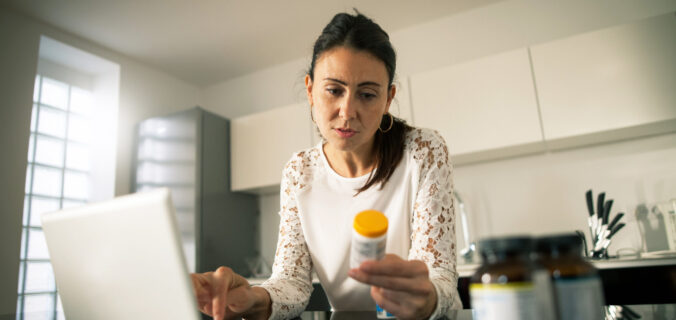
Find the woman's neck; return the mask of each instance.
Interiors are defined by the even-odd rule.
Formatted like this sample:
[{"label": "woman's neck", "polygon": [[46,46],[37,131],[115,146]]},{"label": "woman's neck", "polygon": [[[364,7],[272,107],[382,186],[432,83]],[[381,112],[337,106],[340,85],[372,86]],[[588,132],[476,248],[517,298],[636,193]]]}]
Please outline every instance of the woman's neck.
[{"label": "woman's neck", "polygon": [[333,170],[341,176],[349,178],[359,177],[369,173],[376,167],[376,158],[373,152],[373,144],[371,144],[367,147],[348,151],[333,149],[327,142],[323,146],[323,151],[329,164]]}]

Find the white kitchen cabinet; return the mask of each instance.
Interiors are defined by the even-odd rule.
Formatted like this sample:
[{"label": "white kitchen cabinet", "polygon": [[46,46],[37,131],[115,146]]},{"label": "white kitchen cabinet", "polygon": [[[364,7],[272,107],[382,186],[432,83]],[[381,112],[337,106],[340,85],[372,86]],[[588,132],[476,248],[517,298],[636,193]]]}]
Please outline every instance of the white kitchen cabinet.
[{"label": "white kitchen cabinet", "polygon": [[528,51],[524,48],[455,65],[411,76],[412,111],[416,126],[431,128],[439,131],[446,140],[454,163],[459,164],[506,157],[521,154],[543,151],[544,147],[529,59]]},{"label": "white kitchen cabinet", "polygon": [[295,104],[233,119],[231,128],[232,140],[231,153],[232,165],[231,169],[232,175],[231,186],[234,191],[246,191],[260,194],[265,193],[278,192],[283,168],[293,153],[312,146],[311,135],[314,128],[310,119],[309,107],[305,104]]},{"label": "white kitchen cabinet", "polygon": [[531,47],[534,74],[540,103],[545,138],[550,148],[563,148],[676,131],[676,15],[670,13],[634,23],[596,31],[542,44]]}]

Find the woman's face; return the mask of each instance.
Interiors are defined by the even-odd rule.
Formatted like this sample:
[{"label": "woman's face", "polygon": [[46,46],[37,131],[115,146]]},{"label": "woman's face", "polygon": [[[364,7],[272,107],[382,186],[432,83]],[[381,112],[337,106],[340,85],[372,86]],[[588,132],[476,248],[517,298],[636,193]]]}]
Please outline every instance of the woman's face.
[{"label": "woman's face", "polygon": [[338,47],[323,53],[315,63],[314,74],[314,81],[307,75],[305,80],[309,102],[312,109],[314,119],[322,135],[327,142],[329,147],[339,151],[370,152],[372,146],[375,133],[379,126],[383,115],[387,113],[395,93],[394,85],[388,90],[388,74],[384,63],[374,56],[364,51],[358,51],[343,47]]}]

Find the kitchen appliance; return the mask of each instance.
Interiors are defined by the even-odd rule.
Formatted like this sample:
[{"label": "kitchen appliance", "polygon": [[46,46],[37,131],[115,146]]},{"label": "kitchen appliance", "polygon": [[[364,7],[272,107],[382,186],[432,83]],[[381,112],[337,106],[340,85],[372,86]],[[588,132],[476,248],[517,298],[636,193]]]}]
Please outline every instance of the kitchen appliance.
[{"label": "kitchen appliance", "polygon": [[230,186],[230,124],[229,120],[196,107],[188,110],[144,120],[138,126],[135,162],[135,172],[132,191],[141,191],[165,187],[171,190],[173,203],[187,263],[191,272],[201,272],[212,271],[220,266],[227,266],[243,276],[251,276],[251,271],[244,259],[257,255],[256,235],[258,216],[258,203],[256,195],[232,192]]}]

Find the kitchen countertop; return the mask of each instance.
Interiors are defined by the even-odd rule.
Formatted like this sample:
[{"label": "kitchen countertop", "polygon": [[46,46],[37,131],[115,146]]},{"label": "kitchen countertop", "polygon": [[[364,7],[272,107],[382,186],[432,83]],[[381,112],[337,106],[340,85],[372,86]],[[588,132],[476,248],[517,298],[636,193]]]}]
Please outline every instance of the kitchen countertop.
[{"label": "kitchen countertop", "polygon": [[[606,303],[618,305],[625,304],[655,304],[676,303],[676,257],[671,252],[669,255],[659,254],[644,254],[640,259],[635,256],[600,260],[589,260],[598,270],[602,283]],[[459,274],[458,287],[459,293],[464,306],[469,306],[469,283],[471,277],[481,264],[461,264],[457,268]]]},{"label": "kitchen countertop", "polygon": [[[588,261],[592,263],[598,270],[612,269],[644,267],[667,266],[671,265],[676,266],[676,256],[645,255],[640,258],[634,257],[615,258],[609,259],[595,260],[589,259]],[[458,264],[457,269],[459,277],[471,277],[479,267],[480,263],[473,263],[471,264]]]},{"label": "kitchen countertop", "polygon": [[[370,312],[366,311],[360,312],[340,312],[320,311],[305,311],[302,317],[292,319],[295,320],[305,319],[332,320],[339,320],[343,319],[348,320],[366,320],[377,319],[375,312]],[[630,305],[629,307],[638,314],[640,315],[642,320],[670,319],[674,319],[676,316],[676,304],[663,304],[659,305]],[[445,319],[452,320],[471,320],[476,318],[474,315],[472,310],[456,310],[451,312]]]},{"label": "kitchen countertop", "polygon": [[[667,266],[671,265],[676,266],[676,255],[672,256],[650,255],[644,255],[641,258],[633,257],[616,258],[599,260],[589,260],[598,270],[611,269],[631,268],[640,267]],[[473,263],[471,264],[457,264],[457,270],[460,277],[471,277],[479,267],[480,263]],[[247,278],[251,285],[258,285],[264,282],[268,278]],[[313,279],[313,283],[320,283],[316,276]]]},{"label": "kitchen countertop", "polygon": [[[606,304],[626,304],[635,305],[676,303],[676,262],[676,256],[670,255],[652,255],[643,255],[640,259],[635,256],[602,260],[589,260],[599,271],[599,275],[602,281]],[[470,307],[469,294],[469,286],[470,278],[481,265],[477,264],[458,264],[457,269],[459,275],[458,284],[458,292],[465,308]],[[328,310],[330,306],[323,290],[316,276],[313,280],[314,290],[311,299],[311,310]],[[257,285],[266,280],[265,278],[249,278],[250,284]]]},{"label": "kitchen countertop", "polygon": [[[376,313],[367,311],[351,312],[343,311],[339,312],[321,311],[305,311],[302,316],[291,320],[311,319],[328,320],[367,320],[376,319]],[[641,316],[643,320],[664,319],[674,319],[676,316],[676,304],[664,304],[662,305],[631,305],[630,308]],[[475,319],[472,310],[453,310],[446,319],[451,320],[470,320]],[[27,319],[34,318],[42,318],[46,316],[50,318],[55,315],[52,313],[47,314],[39,313],[28,313],[23,316]],[[0,314],[0,320],[15,320],[18,316],[15,314]],[[58,313],[58,317],[63,317],[63,313]]]},{"label": "kitchen countertop", "polygon": [[634,257],[617,258],[613,259],[595,260],[590,260],[598,270],[599,269],[627,268],[640,267],[661,266],[676,265],[676,256],[668,256],[664,257],[658,256],[647,256],[645,255],[640,258]]},{"label": "kitchen countertop", "polygon": [[[642,267],[665,266],[671,265],[676,266],[676,251],[672,254],[668,255],[662,255],[644,254],[639,258],[635,256],[598,260],[589,260],[598,270]],[[479,267],[481,263],[461,264],[456,265],[459,277],[471,277]],[[251,285],[258,285],[268,279],[266,278],[247,278]],[[316,276],[313,279],[313,283],[320,283]]]}]

